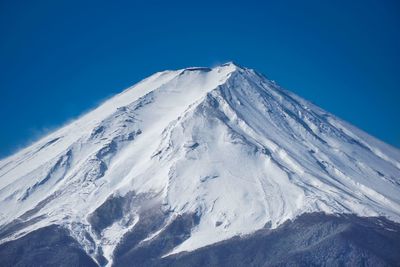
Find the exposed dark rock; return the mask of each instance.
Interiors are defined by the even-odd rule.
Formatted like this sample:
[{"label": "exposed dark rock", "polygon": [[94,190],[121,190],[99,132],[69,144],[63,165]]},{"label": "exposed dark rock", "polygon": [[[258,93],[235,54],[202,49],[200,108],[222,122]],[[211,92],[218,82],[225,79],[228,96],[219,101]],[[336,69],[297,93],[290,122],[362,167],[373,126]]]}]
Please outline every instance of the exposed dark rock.
[{"label": "exposed dark rock", "polygon": [[182,71],[180,75],[181,75],[185,73],[195,71],[209,72],[213,69],[206,67],[189,67]]},{"label": "exposed dark rock", "polygon": [[57,197],[60,193],[61,192],[57,191],[56,192],[52,194],[43,200],[38,203],[33,209],[27,211],[23,214],[21,215],[19,219],[20,219],[23,221],[25,221],[32,217],[36,214],[43,208],[53,200],[57,198]]},{"label": "exposed dark rock", "polygon": [[0,245],[0,267],[6,267],[11,266],[15,267],[34,266],[50,267],[57,266],[62,267],[77,266],[88,267],[97,265],[80,247],[78,243],[68,234],[68,231],[58,226],[52,225],[35,231],[17,240],[8,242]]},{"label": "exposed dark rock", "polygon": [[92,132],[90,136],[90,139],[94,139],[102,135],[105,130],[105,127],[102,125],[98,125],[100,126],[95,127]]},{"label": "exposed dark rock", "polygon": [[0,228],[0,240],[9,236],[16,232],[21,230],[41,220],[46,216],[42,215],[28,220],[17,219],[1,227]]},{"label": "exposed dark rock", "polygon": [[123,216],[125,212],[129,210],[134,204],[135,198],[137,198],[139,202],[141,198],[137,196],[132,192],[131,192],[124,196],[120,196],[118,195],[109,197],[103,204],[96,209],[93,213],[89,215],[88,220],[92,226],[92,227],[98,236],[102,230],[112,225],[116,221],[120,220]]},{"label": "exposed dark rock", "polygon": [[56,183],[62,178],[63,178],[66,172],[69,167],[72,156],[72,152],[73,151],[69,150],[64,154],[66,155],[61,156],[52,167],[48,170],[47,175],[26,190],[24,194],[21,196],[19,200],[23,201],[25,200],[41,186],[43,185],[52,179],[56,179],[55,183]]},{"label": "exposed dark rock", "polygon": [[199,218],[194,214],[187,214],[179,216],[167,226],[166,226],[164,230],[151,240],[144,242],[140,242],[145,237],[159,228],[165,223],[165,214],[163,218],[161,213],[157,213],[150,216],[146,217],[139,221],[138,226],[134,228],[132,232],[127,235],[117,248],[114,261],[115,266],[156,266],[161,264],[161,257],[190,237],[190,234],[193,227],[198,224]]},{"label": "exposed dark rock", "polygon": [[62,138],[60,137],[56,138],[55,138],[49,141],[45,144],[40,147],[37,151],[36,153],[45,148],[55,143]]},{"label": "exposed dark rock", "polygon": [[[274,230],[268,229],[270,225],[250,235],[232,238],[191,252],[185,252],[161,258],[189,237],[192,230],[199,222],[199,216],[195,214],[185,214],[177,217],[167,225],[167,219],[171,216],[156,208],[151,208],[140,214],[139,222],[135,226],[123,239],[116,249],[113,260],[114,266],[271,266],[400,266],[400,224],[392,222],[384,218],[361,218],[354,215],[346,215],[336,216],[319,213],[305,214],[293,221],[289,221]],[[96,266],[95,262],[80,248],[78,243],[70,237],[67,231],[54,225],[33,232],[17,240],[0,245],[0,266]],[[120,208],[120,198],[115,198],[98,211],[106,212],[111,207]],[[162,230],[150,240],[143,241],[157,231]]]},{"label": "exposed dark rock", "polygon": [[236,237],[192,252],[173,255],[159,261],[157,265],[170,266],[400,266],[400,225],[383,218],[362,218],[352,215],[334,216],[315,213],[303,215],[292,222],[288,222],[274,230],[263,229],[251,235],[243,237]]}]

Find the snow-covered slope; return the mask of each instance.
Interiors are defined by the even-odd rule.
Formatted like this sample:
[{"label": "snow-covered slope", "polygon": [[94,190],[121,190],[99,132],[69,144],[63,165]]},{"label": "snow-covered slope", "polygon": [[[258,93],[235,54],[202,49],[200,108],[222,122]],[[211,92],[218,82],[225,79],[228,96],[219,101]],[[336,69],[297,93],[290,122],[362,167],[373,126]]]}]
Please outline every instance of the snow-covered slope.
[{"label": "snow-covered slope", "polygon": [[[278,86],[253,70],[229,63],[213,68],[192,68],[157,73],[110,99],[96,109],[12,156],[0,161],[0,228],[9,229],[1,238],[0,243],[15,239],[44,226],[55,224],[64,225],[91,256],[101,251],[111,264],[113,251],[125,233],[129,232],[140,220],[142,212],[157,206],[167,215],[161,227],[144,238],[143,243],[154,237],[180,214],[196,214],[199,219],[197,226],[193,228],[190,237],[168,254],[195,249],[238,235],[251,233],[268,225],[274,229],[287,220],[307,212],[352,213],[361,216],[383,216],[400,223],[400,151],[385,144],[312,104]],[[123,213],[96,232],[91,217],[104,203],[113,198],[134,200]]]}]

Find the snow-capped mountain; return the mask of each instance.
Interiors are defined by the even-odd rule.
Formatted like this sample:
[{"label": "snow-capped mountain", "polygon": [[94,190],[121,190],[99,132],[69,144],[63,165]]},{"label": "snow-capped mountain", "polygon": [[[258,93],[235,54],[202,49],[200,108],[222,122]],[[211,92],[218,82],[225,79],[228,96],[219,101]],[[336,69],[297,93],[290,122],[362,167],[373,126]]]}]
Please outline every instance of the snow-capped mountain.
[{"label": "snow-capped mountain", "polygon": [[246,236],[262,229],[276,229],[286,222],[307,213],[344,214],[362,217],[380,216],[396,223],[400,222],[400,151],[380,141],[268,80],[254,70],[228,63],[212,68],[191,68],[156,73],[105,102],[99,107],[15,154],[0,161],[0,244],[5,246],[51,225],[61,226],[97,265],[112,265],[120,251],[150,244],[179,221],[186,229],[179,239],[160,252],[159,257],[167,259],[185,251],[190,252],[239,236]]}]

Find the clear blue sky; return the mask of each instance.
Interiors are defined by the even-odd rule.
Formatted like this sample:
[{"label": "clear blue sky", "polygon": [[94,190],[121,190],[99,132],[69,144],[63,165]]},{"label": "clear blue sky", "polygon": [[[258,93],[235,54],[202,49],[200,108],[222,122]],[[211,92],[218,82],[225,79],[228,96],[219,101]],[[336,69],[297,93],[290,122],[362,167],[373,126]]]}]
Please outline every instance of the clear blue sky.
[{"label": "clear blue sky", "polygon": [[209,66],[232,60],[244,66],[255,68],[281,85],[392,145],[400,147],[400,33],[400,2],[395,0],[315,1],[215,1],[43,1],[26,1],[0,0],[0,110],[1,120],[0,143],[0,157],[4,157],[71,119],[94,107],[106,98],[120,91],[156,71],[193,66]]}]

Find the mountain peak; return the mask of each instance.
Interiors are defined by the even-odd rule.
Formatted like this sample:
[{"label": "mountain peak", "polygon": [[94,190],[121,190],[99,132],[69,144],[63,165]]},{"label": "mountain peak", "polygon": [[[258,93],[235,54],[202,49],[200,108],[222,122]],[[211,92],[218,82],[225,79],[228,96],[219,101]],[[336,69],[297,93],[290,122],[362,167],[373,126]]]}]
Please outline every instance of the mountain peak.
[{"label": "mountain peak", "polygon": [[[167,229],[177,218],[186,218],[192,226],[189,237],[166,254],[189,251],[239,235],[252,233],[267,226],[274,228],[307,212],[323,212],[333,214],[355,214],[359,216],[384,216],[395,221],[400,221],[400,152],[295,95],[280,89],[253,71],[229,62],[213,68],[193,67],[175,71],[159,72],[110,99],[94,110],[7,159],[0,161],[0,228],[13,230],[0,233],[0,243],[12,240],[42,227],[57,224],[65,227],[92,257],[100,255],[112,263],[114,250],[123,237],[138,225],[148,222],[154,223],[152,231],[138,241],[147,242]],[[238,70],[244,70],[246,75],[231,75]]]},{"label": "mountain peak", "polygon": [[198,71],[199,72],[209,72],[213,70],[214,69],[226,69],[230,72],[237,71],[235,70],[242,69],[246,69],[237,64],[232,61],[231,61],[219,65],[212,68],[210,67],[188,67],[184,69],[183,68],[183,73],[186,72]]},{"label": "mountain peak", "polygon": [[243,68],[242,66],[233,61],[229,61],[220,65],[221,66],[233,66],[237,68]]}]

